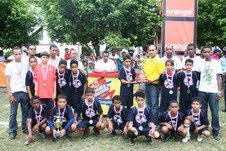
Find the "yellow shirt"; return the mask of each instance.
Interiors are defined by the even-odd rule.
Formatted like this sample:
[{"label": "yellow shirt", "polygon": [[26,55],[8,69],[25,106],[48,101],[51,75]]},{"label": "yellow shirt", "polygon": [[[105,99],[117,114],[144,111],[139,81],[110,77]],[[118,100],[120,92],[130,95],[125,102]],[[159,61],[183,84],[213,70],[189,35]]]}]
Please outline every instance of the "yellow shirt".
[{"label": "yellow shirt", "polygon": [[157,55],[153,58],[151,58],[147,59],[145,63],[144,64],[143,71],[148,80],[153,81],[155,81],[151,83],[153,84],[158,84],[159,82],[158,80],[160,75],[165,71],[165,66],[164,62],[160,59],[158,55]]}]

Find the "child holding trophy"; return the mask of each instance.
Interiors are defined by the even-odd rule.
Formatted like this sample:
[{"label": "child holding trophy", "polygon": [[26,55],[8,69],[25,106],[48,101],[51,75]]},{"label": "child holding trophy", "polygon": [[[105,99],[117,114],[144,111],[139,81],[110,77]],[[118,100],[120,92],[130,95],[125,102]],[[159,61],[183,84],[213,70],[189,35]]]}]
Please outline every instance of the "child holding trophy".
[{"label": "child holding trophy", "polygon": [[126,107],[127,107],[128,111],[133,105],[133,85],[137,83],[136,80],[136,75],[135,71],[131,66],[131,57],[128,55],[126,55],[123,59],[124,66],[119,72],[119,79],[121,82],[120,90],[120,94],[122,101],[122,105]]},{"label": "child holding trophy", "polygon": [[76,120],[79,114],[80,115],[81,113],[82,120],[78,125],[78,129],[83,132],[83,138],[87,137],[89,132],[89,127],[91,126],[95,127],[93,129],[95,133],[95,135],[99,135],[99,131],[104,129],[105,127],[105,126],[102,120],[103,118],[103,111],[101,107],[100,103],[95,97],[94,99],[94,94],[95,92],[93,88],[90,88],[88,87],[85,92],[85,95],[86,99],[79,104],[78,111],[77,109],[75,115],[74,119]]},{"label": "child holding trophy", "polygon": [[76,125],[74,122],[74,118],[72,110],[70,106],[68,105],[67,104],[66,96],[62,94],[60,94],[57,99],[57,106],[52,109],[51,114],[47,122],[48,124],[48,125],[45,130],[47,135],[51,135],[52,134],[54,139],[56,139],[58,137],[63,137],[66,133],[68,137],[71,138],[71,132],[74,132],[76,129]]}]

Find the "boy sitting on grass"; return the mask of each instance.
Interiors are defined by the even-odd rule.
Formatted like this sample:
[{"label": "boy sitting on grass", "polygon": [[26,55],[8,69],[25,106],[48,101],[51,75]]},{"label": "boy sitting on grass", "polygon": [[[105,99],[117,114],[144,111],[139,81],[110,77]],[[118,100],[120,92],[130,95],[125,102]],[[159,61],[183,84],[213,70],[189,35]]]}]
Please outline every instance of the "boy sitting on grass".
[{"label": "boy sitting on grass", "polygon": [[109,137],[111,138],[115,136],[116,136],[116,130],[121,130],[122,132],[122,134],[127,135],[128,130],[127,117],[127,113],[128,113],[126,108],[122,106],[121,97],[119,95],[115,95],[112,99],[112,101],[113,105],[111,105],[108,111],[107,117],[106,126],[107,127],[110,134]]}]

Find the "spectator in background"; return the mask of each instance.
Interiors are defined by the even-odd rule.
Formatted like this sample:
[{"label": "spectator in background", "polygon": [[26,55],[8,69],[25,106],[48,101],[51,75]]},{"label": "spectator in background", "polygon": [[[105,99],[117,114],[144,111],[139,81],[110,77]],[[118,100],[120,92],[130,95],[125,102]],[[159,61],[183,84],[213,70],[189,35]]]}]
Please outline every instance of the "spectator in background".
[{"label": "spectator in background", "polygon": [[48,62],[48,65],[51,65],[55,67],[55,69],[58,69],[58,64],[59,66],[60,59],[57,55],[58,53],[58,49],[56,45],[55,44],[51,44],[50,47],[49,51],[50,55]]},{"label": "spectator in background", "polygon": [[70,57],[69,48],[65,48],[65,52],[64,59],[66,60],[70,59]]},{"label": "spectator in background", "polygon": [[226,46],[223,50],[223,52],[224,56],[220,59],[222,67],[222,71],[224,79],[224,106],[225,104],[224,108],[225,106],[224,110],[221,111],[226,112]]},{"label": "spectator in background", "polygon": [[85,55],[82,53],[80,56],[80,61],[86,60],[85,59]]},{"label": "spectator in background", "polygon": [[211,55],[211,59],[218,60],[220,60],[221,56],[221,50],[217,48],[216,47],[213,51],[213,54]]},{"label": "spectator in background", "polygon": [[109,53],[108,51],[104,51],[102,55],[102,59],[97,61],[95,65],[94,73],[95,72],[116,72],[116,66],[114,61],[110,59],[109,58]]},{"label": "spectator in background", "polygon": [[189,59],[193,60],[193,70],[195,70],[197,66],[198,62],[199,64],[201,60],[199,59],[201,58],[196,56],[196,52],[195,49],[196,49],[194,44],[190,43],[192,44],[188,44],[186,52],[187,54],[187,56],[182,59],[182,68],[185,69],[185,63],[187,59]]},{"label": "spectator in background", "polygon": [[67,62],[67,68],[70,69],[70,63],[72,60],[76,60],[78,63],[78,68],[83,71],[84,71],[84,67],[82,63],[82,62],[77,59],[77,55],[78,55],[75,49],[73,48],[71,48],[70,51],[70,56],[69,54],[70,57],[68,61]]},{"label": "spectator in background", "polygon": [[112,52],[109,57],[111,59],[115,62],[116,62],[119,57],[117,54],[115,49],[113,49]]},{"label": "spectator in background", "polygon": [[92,53],[90,53],[89,57],[89,61],[93,61],[91,62],[96,63],[96,59],[94,54]]},{"label": "spectator in background", "polygon": [[60,57],[60,50],[58,48],[57,51],[56,56],[59,57]]},{"label": "spectator in background", "polygon": [[0,50],[0,62],[4,62],[5,60],[4,54],[3,50]]},{"label": "spectator in background", "polygon": [[27,54],[28,55],[22,58],[25,59],[28,63],[29,65],[29,58],[33,56],[37,59],[37,63],[41,63],[41,59],[35,56],[36,54],[36,46],[33,44],[28,44],[27,47],[27,51],[26,49]]},{"label": "spectator in background", "polygon": [[174,53],[174,49],[172,45],[168,45],[166,48],[165,52],[165,56],[162,58],[160,59],[165,62],[168,60],[173,60],[174,62],[174,70],[181,70],[182,66],[181,61],[178,57],[173,55]]}]

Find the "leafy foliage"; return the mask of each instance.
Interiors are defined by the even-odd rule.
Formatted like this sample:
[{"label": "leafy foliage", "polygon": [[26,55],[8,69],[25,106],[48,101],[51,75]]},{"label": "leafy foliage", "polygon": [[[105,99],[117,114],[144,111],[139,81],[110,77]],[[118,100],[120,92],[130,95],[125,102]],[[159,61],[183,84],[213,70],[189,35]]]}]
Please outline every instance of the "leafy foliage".
[{"label": "leafy foliage", "polygon": [[226,45],[226,1],[224,0],[201,0],[199,1],[198,14],[198,44],[199,46],[210,45],[216,45],[222,47]]},{"label": "leafy foliage", "polygon": [[28,42],[37,43],[38,36],[29,36],[34,29],[34,28],[37,24],[37,20],[34,13],[31,9],[30,5],[27,0],[1,0],[0,3],[0,47],[5,48],[9,48],[15,46],[20,46],[20,45],[28,43]]},{"label": "leafy foliage", "polygon": [[47,24],[51,39],[59,42],[74,43],[78,42],[85,43],[92,41],[96,47],[104,40],[110,45],[115,46],[127,46],[131,44],[136,46],[140,46],[147,43],[155,37],[160,25],[160,17],[159,17],[155,0],[88,0],[42,0],[42,5],[47,23]]}]

